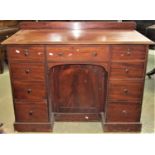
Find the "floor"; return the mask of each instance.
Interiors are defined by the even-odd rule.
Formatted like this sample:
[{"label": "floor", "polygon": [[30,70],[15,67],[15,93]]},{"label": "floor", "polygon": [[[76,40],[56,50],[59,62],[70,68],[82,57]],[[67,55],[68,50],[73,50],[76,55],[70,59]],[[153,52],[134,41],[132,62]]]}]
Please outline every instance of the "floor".
[{"label": "floor", "polygon": [[[0,123],[4,123],[3,128],[5,133],[15,133],[13,128],[14,116],[13,108],[11,91],[9,74],[7,66],[5,64],[5,70],[3,74],[0,74]],[[155,106],[154,107],[155,101],[155,76],[153,76],[152,79],[148,79],[148,77],[146,77],[143,103],[141,121],[143,125],[142,128],[142,133],[151,133],[155,132],[154,124],[155,122],[154,116]],[[73,122],[75,123],[70,122],[64,123],[66,122],[56,122],[54,126],[54,130],[53,133],[103,133],[102,126],[101,128],[101,123],[97,122],[89,122],[85,123]],[[149,51],[148,62],[147,71],[151,70],[155,65],[155,53],[154,49]]]}]

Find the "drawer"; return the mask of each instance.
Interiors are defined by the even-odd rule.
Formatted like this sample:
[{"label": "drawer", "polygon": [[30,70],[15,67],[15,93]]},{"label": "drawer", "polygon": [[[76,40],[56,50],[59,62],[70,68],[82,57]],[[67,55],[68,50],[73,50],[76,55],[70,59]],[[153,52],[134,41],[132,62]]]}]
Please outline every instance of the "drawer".
[{"label": "drawer", "polygon": [[69,46],[62,46],[58,47],[52,46],[48,46],[47,49],[47,59],[50,61],[108,61],[109,59],[109,47],[107,46],[73,46],[75,47]]},{"label": "drawer", "polygon": [[37,82],[28,82],[14,81],[13,84],[13,88],[14,92],[13,92],[15,100],[16,99],[20,99],[35,100],[39,100],[46,99],[46,96],[45,85],[43,81]]},{"label": "drawer", "polygon": [[111,47],[112,53],[112,61],[127,60],[145,60],[147,52],[146,51],[146,46],[142,45],[114,45]]},{"label": "drawer", "polygon": [[16,80],[25,81],[30,81],[34,80],[36,81],[45,80],[45,77],[44,64],[34,63],[12,63],[10,64],[11,74],[12,78]]},{"label": "drawer", "polygon": [[144,72],[145,66],[143,62],[137,63],[139,62],[125,63],[115,63],[117,62],[111,64],[111,71],[110,78],[124,78],[122,79],[127,78],[143,78],[144,74]]},{"label": "drawer", "polygon": [[110,100],[121,101],[132,101],[130,100],[138,101],[142,98],[143,90],[143,81],[129,80],[124,81],[120,80],[111,80],[110,83],[109,98]]},{"label": "drawer", "polygon": [[18,60],[23,61],[35,61],[37,62],[44,61],[44,47],[39,45],[35,46],[18,46],[8,47],[8,57],[10,61],[15,61],[13,60],[17,61],[15,60],[20,61]]},{"label": "drawer", "polygon": [[43,103],[44,104],[38,104],[32,103],[34,104],[30,103],[31,104],[27,103],[15,103],[15,113],[16,121],[19,122],[48,122],[48,111],[47,104]]},{"label": "drawer", "polygon": [[107,122],[138,122],[140,121],[141,109],[141,105],[135,104],[122,104],[118,103],[116,104],[110,103],[107,108],[106,119]]}]

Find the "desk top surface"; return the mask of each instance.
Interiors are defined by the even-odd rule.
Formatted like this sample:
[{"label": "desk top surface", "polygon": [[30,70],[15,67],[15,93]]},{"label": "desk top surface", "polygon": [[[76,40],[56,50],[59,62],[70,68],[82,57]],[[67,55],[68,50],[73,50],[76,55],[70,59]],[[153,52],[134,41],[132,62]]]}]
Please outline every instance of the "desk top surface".
[{"label": "desk top surface", "polygon": [[68,30],[52,29],[54,30],[48,29],[38,29],[36,30],[21,30],[16,33],[12,36],[3,42],[1,43],[4,44],[154,44],[153,42],[135,30],[86,30]]}]

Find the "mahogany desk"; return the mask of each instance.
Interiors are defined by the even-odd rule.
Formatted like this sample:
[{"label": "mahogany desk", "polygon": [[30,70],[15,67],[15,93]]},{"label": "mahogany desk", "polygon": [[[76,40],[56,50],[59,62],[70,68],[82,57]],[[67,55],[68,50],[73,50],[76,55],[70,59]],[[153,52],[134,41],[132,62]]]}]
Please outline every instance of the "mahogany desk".
[{"label": "mahogany desk", "polygon": [[52,131],[53,126],[55,121],[101,121],[104,131],[115,132],[136,132],[141,130],[141,125],[140,121],[144,86],[145,74],[147,61],[148,45],[154,43],[135,30],[136,25],[132,22],[124,22],[122,23],[112,22],[30,22],[25,22],[20,25],[21,30],[3,42],[7,46],[7,50],[11,80],[15,117],[15,121],[14,126],[16,131]]}]

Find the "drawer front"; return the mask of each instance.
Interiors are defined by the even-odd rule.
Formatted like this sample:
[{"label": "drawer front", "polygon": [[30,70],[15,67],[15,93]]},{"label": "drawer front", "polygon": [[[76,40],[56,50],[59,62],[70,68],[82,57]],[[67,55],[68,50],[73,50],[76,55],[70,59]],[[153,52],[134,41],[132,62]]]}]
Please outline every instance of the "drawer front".
[{"label": "drawer front", "polygon": [[125,80],[127,81],[115,80],[111,80],[110,83],[110,89],[109,98],[110,100],[121,101],[129,101],[133,100],[138,101],[141,99],[143,90],[143,82],[141,81]]},{"label": "drawer front", "polygon": [[28,82],[14,81],[13,84],[14,94],[14,98],[16,99],[20,99],[35,100],[39,100],[46,99],[46,95],[45,86],[44,82]]},{"label": "drawer front", "polygon": [[36,80],[35,81],[45,80],[45,77],[44,64],[40,64],[36,63],[35,64],[31,63],[32,64],[28,63],[11,63],[10,65],[12,78],[15,80],[26,81]]},{"label": "drawer front", "polygon": [[112,53],[112,61],[127,60],[145,60],[146,54],[146,46],[142,45],[114,45],[111,47]]},{"label": "drawer front", "polygon": [[29,103],[31,104],[27,103],[25,104],[23,103],[15,103],[15,113],[16,121],[19,122],[48,122],[48,114],[47,105],[45,103],[41,104],[37,104],[33,103],[34,104]]},{"label": "drawer front", "polygon": [[36,62],[44,61],[44,47],[42,46],[37,45],[39,46],[22,46],[8,47],[8,57],[10,61],[18,60],[23,61],[38,61]]},{"label": "drawer front", "polygon": [[127,78],[143,78],[144,72],[145,66],[144,68],[144,63],[142,62],[140,63],[134,62],[132,63],[112,63],[111,67],[111,71],[110,78],[124,78],[122,79]]},{"label": "drawer front", "polygon": [[98,47],[100,46],[86,47],[81,47],[75,46],[73,47],[69,46],[65,47],[56,47],[48,46],[47,49],[47,59],[53,61],[108,61],[109,59],[109,48],[108,46],[104,46]]},{"label": "drawer front", "polygon": [[106,118],[107,122],[139,122],[140,120],[141,109],[141,105],[135,104],[129,104],[131,105],[117,103],[117,104],[110,103],[108,106]]}]

